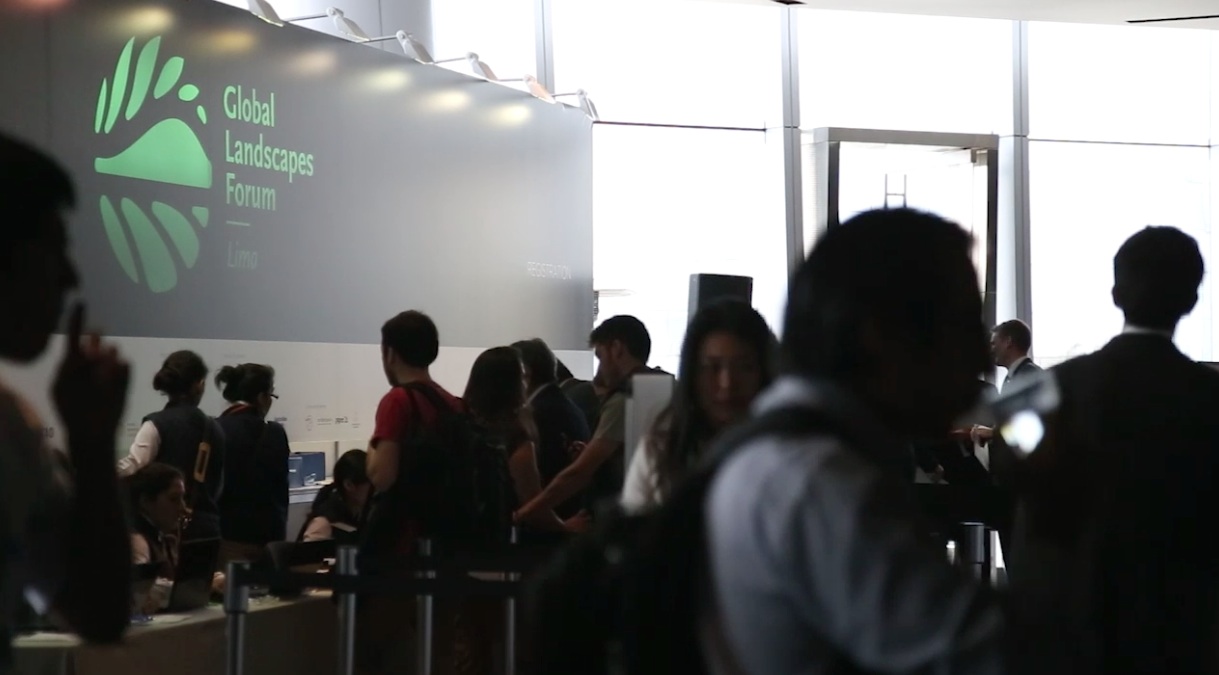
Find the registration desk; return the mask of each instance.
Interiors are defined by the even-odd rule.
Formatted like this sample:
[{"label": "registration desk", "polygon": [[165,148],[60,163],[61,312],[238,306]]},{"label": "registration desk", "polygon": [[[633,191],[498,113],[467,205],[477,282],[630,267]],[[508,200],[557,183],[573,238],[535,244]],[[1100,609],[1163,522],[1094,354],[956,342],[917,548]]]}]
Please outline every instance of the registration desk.
[{"label": "registration desk", "polygon": [[[226,649],[225,614],[219,604],[188,614],[156,616],[150,623],[130,627],[122,645],[103,647],[85,645],[75,636],[56,633],[40,633],[18,637],[14,642],[15,672],[29,675],[224,675]],[[336,609],[327,593],[288,600],[269,598],[252,599],[246,623],[246,672],[261,675],[333,675],[337,662],[337,632]]]}]

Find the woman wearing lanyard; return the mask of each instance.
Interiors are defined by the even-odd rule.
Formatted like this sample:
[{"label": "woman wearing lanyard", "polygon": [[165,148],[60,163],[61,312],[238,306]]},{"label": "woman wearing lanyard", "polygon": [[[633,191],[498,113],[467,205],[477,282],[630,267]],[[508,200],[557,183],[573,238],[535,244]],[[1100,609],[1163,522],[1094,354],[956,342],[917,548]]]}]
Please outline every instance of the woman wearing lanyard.
[{"label": "woman wearing lanyard", "polygon": [[223,541],[220,556],[220,565],[232,560],[256,561],[261,558],[267,544],[285,539],[288,502],[288,456],[290,452],[286,433],[281,424],[265,421],[276,395],[274,389],[274,369],[257,363],[223,367],[215,379],[230,405],[218,419],[226,440],[226,459],[224,469],[224,491],[220,500],[220,522]]}]

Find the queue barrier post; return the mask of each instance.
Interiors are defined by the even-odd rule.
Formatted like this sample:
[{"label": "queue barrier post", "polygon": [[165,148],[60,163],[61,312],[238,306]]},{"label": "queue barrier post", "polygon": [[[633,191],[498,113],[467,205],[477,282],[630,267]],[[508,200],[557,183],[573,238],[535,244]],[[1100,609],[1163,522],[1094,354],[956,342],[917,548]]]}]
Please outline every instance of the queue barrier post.
[{"label": "queue barrier post", "polygon": [[[504,675],[516,675],[516,600],[514,596],[509,596],[505,599],[504,616],[505,627],[504,640]],[[521,575],[517,572],[510,572],[505,575],[505,580],[511,583],[519,582]],[[514,527],[510,531],[509,544],[515,546],[518,542],[518,529]]]},{"label": "queue barrier post", "polygon": [[[416,675],[430,675],[432,668],[433,630],[434,610],[434,597],[430,594],[421,594],[416,597]],[[435,579],[435,572],[428,568],[432,563],[433,546],[431,540],[423,539],[418,542],[418,553],[427,561],[424,566],[425,570],[416,573],[417,578],[424,579]]]},{"label": "queue barrier post", "polygon": [[244,675],[244,656],[246,620],[249,609],[249,583],[246,577],[251,569],[250,563],[242,561],[232,561],[227,564],[224,600],[224,608],[226,615],[226,636],[227,642],[226,675]]},{"label": "queue barrier post", "polygon": [[[357,612],[357,594],[351,590],[340,589],[335,592],[338,602],[339,636],[338,652],[339,662],[338,667],[340,675],[353,675],[355,671],[355,648]],[[358,575],[357,564],[358,548],[350,546],[344,546],[337,549],[337,576],[352,578]]]}]

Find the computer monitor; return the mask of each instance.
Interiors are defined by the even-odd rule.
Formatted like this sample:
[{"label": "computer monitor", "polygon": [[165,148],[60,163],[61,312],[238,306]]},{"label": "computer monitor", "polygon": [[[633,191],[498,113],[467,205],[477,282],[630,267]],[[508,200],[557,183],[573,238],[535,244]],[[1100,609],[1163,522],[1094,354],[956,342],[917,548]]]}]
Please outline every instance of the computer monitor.
[{"label": "computer monitor", "polygon": [[629,467],[633,454],[642,438],[646,435],[656,417],[668,404],[672,396],[675,381],[673,376],[666,373],[651,372],[637,374],[632,377],[630,387],[630,395],[627,401],[625,413],[624,458],[625,466]]}]

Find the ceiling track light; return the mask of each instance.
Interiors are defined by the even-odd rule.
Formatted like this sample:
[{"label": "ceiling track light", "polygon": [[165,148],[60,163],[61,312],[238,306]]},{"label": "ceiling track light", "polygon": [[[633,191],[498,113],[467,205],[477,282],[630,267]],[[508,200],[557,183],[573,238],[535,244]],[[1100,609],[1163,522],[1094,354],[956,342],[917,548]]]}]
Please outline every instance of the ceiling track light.
[{"label": "ceiling track light", "polygon": [[323,13],[313,14],[285,19],[280,16],[269,0],[247,0],[247,5],[250,13],[262,20],[278,27],[305,21],[327,18],[331,19],[340,34],[354,41],[361,42],[366,42],[371,39],[355,22],[347,18],[341,9],[334,7],[327,7]]},{"label": "ceiling track light", "polygon": [[578,88],[575,92],[555,94],[553,96],[554,99],[565,97],[577,97],[577,105],[592,121],[597,122],[601,120],[596,106],[585,90]]},{"label": "ceiling track light", "polygon": [[[281,27],[286,24],[325,18],[330,18],[341,35],[353,41],[367,44],[396,40],[406,56],[422,64],[435,65],[465,61],[474,75],[493,82],[523,82],[533,96],[551,103],[555,103],[555,97],[531,75],[501,81],[491,67],[474,52],[468,52],[463,56],[437,60],[423,43],[405,30],[400,30],[391,35],[371,37],[354,21],[346,17],[341,8],[329,7],[322,13],[285,19],[281,18],[269,0],[246,0],[251,14],[268,23]],[[582,110],[595,120],[598,119],[595,107],[583,91],[579,91],[565,96],[578,96]]]},{"label": "ceiling track light", "polygon": [[498,80],[492,80],[501,83],[511,83],[520,82],[525,84],[528,92],[535,97],[549,103],[555,103],[554,96],[537,80],[535,76],[527,74],[519,78],[514,78]]}]

